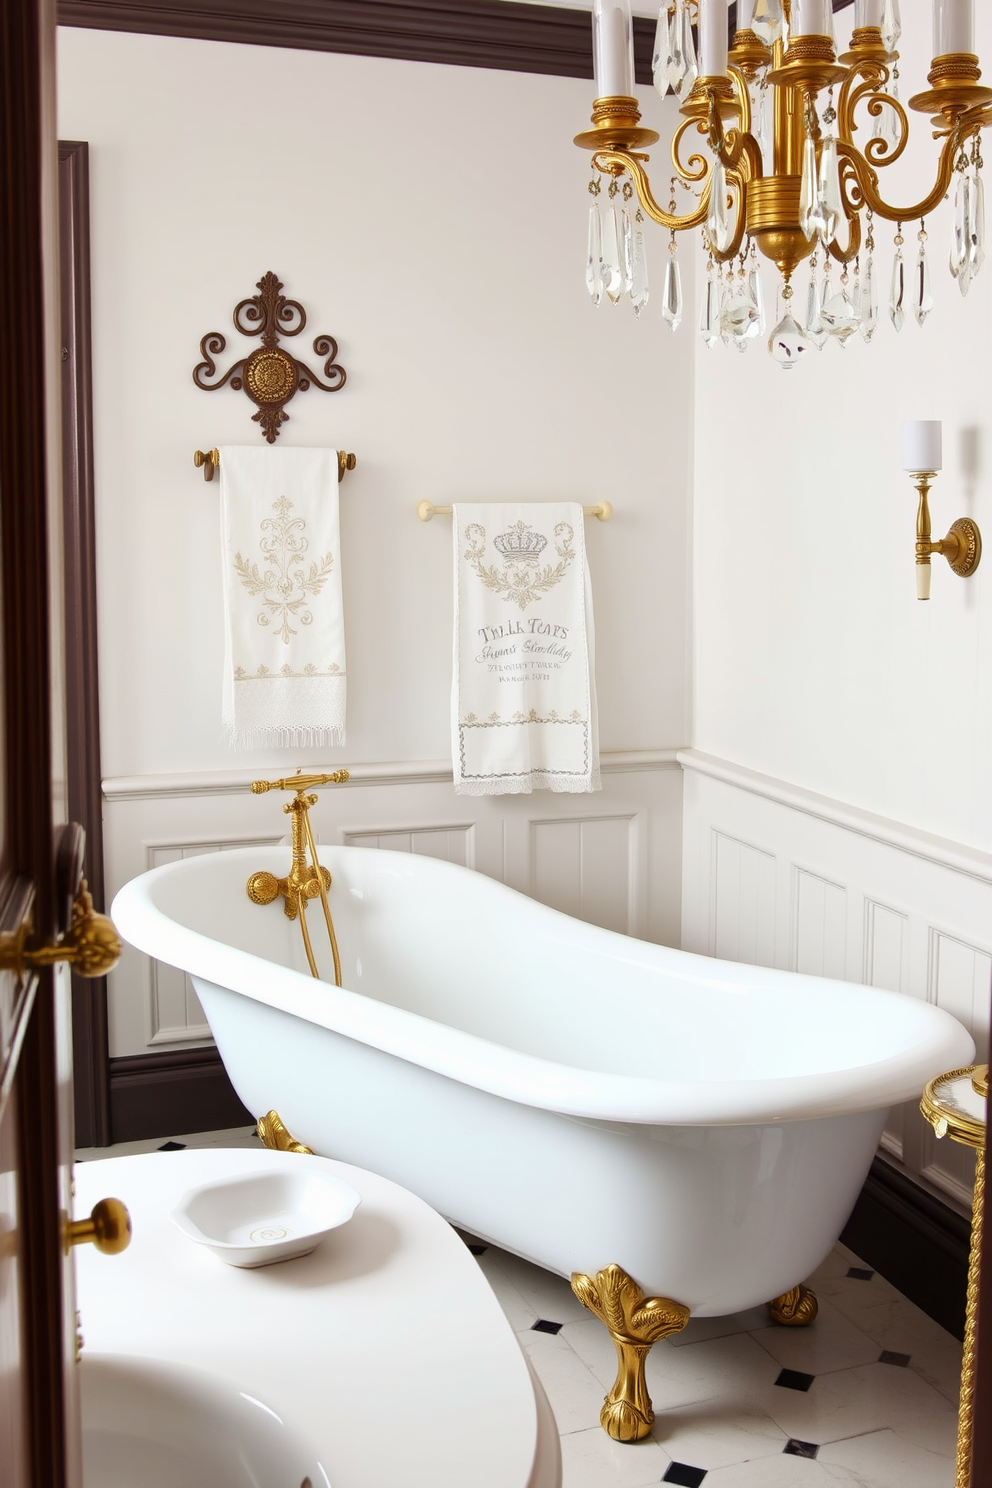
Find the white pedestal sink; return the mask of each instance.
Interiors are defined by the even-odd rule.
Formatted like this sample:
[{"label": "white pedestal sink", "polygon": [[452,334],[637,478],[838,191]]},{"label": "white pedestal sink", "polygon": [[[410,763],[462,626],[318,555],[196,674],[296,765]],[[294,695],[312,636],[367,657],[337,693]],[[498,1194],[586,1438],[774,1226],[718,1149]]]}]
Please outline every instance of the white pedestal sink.
[{"label": "white pedestal sink", "polygon": [[81,1363],[84,1488],[229,1488],[330,1488],[322,1465],[298,1431],[284,1422],[276,1411],[220,1376],[188,1366],[129,1355],[86,1353]]}]

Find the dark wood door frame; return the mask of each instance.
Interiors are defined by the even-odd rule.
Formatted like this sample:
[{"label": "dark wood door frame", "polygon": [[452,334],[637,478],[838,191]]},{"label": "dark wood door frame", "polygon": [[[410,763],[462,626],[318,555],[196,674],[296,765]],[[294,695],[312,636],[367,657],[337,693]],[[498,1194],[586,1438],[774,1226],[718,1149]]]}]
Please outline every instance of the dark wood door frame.
[{"label": "dark wood door frame", "polygon": [[[67,730],[68,734],[67,785],[69,816],[85,828],[87,878],[97,911],[105,908],[97,634],[97,593],[92,403],[88,144],[77,141],[59,141],[59,238],[62,356],[62,446]],[[72,1003],[76,1146],[102,1146],[110,1143],[109,1054],[106,978],[87,980],[72,974]]]}]

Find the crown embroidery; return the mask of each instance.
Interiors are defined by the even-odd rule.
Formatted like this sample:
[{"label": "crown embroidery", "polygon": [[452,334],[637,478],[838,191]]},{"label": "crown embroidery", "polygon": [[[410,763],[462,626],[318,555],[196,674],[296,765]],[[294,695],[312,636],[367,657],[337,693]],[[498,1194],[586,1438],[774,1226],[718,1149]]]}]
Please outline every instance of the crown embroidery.
[{"label": "crown embroidery", "polygon": [[522,521],[493,538],[493,546],[502,558],[505,567],[485,562],[487,539],[484,526],[471,522],[465,529],[466,548],[464,556],[485,586],[523,610],[532,602],[540,599],[563,579],[576,555],[573,545],[574,529],[568,522],[559,522],[554,529],[555,551],[559,560],[555,565],[540,562],[549,540]]}]

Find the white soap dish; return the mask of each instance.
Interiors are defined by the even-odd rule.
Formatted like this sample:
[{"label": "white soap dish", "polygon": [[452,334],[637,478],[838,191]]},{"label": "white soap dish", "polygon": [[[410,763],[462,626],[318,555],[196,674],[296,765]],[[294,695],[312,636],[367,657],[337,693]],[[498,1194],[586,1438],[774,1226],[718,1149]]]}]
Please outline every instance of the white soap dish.
[{"label": "white soap dish", "polygon": [[287,1168],[210,1183],[188,1191],[171,1213],[171,1219],[186,1236],[214,1251],[227,1264],[250,1269],[300,1257],[313,1251],[323,1236],[350,1220],[362,1199],[355,1189],[339,1179],[312,1171],[298,1155],[287,1155]]}]

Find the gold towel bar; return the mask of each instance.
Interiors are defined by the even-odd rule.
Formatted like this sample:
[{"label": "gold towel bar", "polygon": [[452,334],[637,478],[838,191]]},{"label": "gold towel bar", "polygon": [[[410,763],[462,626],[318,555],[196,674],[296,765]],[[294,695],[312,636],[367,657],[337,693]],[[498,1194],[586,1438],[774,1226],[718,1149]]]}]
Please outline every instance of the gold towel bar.
[{"label": "gold towel bar", "polygon": [[[193,455],[195,468],[203,467],[205,480],[210,481],[214,479],[214,474],[220,463],[219,449],[215,448],[207,452],[197,449]],[[345,472],[355,469],[357,462],[356,454],[340,451],[337,455],[338,463],[338,476],[339,482],[343,479]]]},{"label": "gold towel bar", "polygon": [[[435,515],[451,515],[453,508],[449,506],[439,506],[428,500],[422,500],[417,507],[417,514],[420,520],[424,522],[430,521]],[[605,499],[594,505],[581,507],[585,516],[594,516],[599,520],[605,522],[611,520],[613,513],[613,505]]]}]

